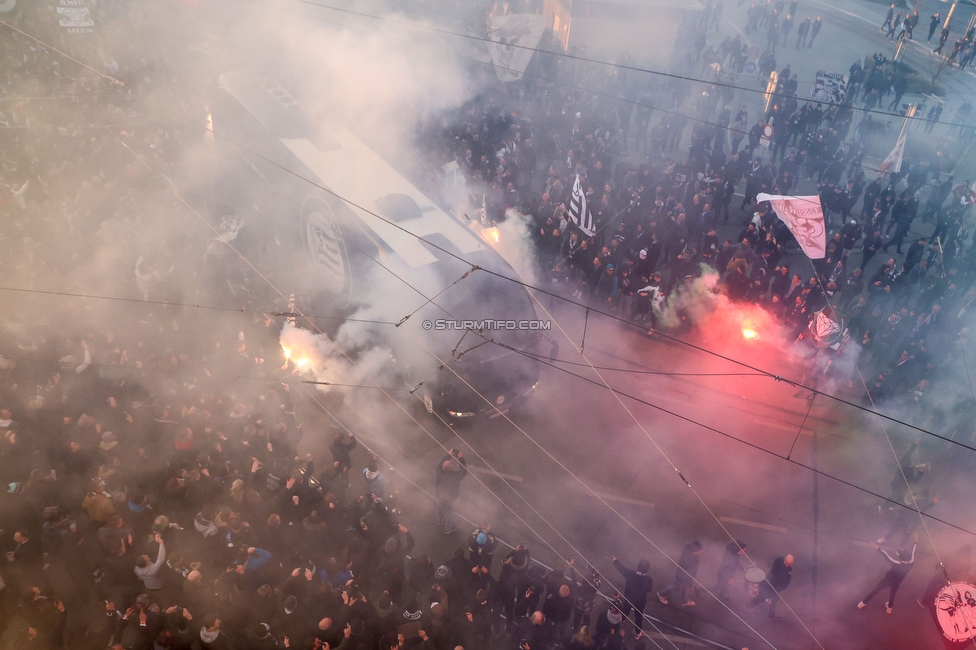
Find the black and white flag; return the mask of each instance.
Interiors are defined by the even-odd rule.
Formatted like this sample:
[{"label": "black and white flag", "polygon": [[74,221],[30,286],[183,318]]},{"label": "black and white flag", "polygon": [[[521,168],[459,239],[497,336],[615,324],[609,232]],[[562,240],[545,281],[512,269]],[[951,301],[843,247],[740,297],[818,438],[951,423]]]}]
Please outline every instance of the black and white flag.
[{"label": "black and white flag", "polygon": [[587,206],[587,200],[579,176],[577,175],[573,186],[570,204],[568,210],[569,219],[588,237],[593,236],[594,231],[593,217]]}]

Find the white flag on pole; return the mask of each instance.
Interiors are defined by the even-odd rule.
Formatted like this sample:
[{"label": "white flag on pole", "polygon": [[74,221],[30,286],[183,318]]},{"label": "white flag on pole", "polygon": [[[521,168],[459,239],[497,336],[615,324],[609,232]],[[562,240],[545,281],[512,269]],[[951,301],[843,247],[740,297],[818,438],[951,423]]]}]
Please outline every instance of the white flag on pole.
[{"label": "white flag on pole", "polygon": [[757,195],[757,202],[769,201],[775,213],[787,226],[806,255],[812,259],[821,259],[825,258],[826,242],[826,234],[824,214],[819,196],[786,196],[761,193]]},{"label": "white flag on pole", "polygon": [[574,181],[568,213],[569,218],[586,236],[591,237],[594,233],[593,217],[587,206],[587,200],[578,174]]},{"label": "white flag on pole", "polygon": [[906,130],[903,130],[898,139],[893,149],[879,167],[878,171],[884,173],[888,172],[899,173],[902,165],[907,134]]}]

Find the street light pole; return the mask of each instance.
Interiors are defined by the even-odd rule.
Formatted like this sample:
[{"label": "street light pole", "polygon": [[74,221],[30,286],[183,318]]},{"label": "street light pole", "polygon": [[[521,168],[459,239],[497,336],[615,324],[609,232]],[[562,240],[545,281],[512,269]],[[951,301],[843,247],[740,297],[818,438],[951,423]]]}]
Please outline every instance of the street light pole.
[{"label": "street light pole", "polygon": [[949,11],[947,14],[946,19],[944,23],[944,28],[948,28],[950,24],[953,14],[960,0],[955,0],[951,6]]}]

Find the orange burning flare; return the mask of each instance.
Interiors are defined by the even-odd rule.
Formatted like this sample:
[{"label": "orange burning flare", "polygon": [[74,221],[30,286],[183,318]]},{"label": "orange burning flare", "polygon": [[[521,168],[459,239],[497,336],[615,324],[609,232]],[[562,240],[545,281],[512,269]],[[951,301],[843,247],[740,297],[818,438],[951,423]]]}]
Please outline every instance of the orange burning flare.
[{"label": "orange burning flare", "polygon": [[758,338],[758,333],[750,327],[746,326],[742,328],[742,333],[743,337],[747,340],[752,340]]}]

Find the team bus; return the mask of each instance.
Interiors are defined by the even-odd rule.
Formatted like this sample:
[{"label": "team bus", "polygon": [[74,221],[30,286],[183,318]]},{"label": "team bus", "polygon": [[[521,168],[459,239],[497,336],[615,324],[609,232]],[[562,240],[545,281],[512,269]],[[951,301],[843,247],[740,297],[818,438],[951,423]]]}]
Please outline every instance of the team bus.
[{"label": "team bus", "polygon": [[[271,75],[243,72],[222,75],[210,106],[213,135],[220,162],[223,193],[242,206],[250,206],[254,214],[241,233],[286,252],[277,256],[276,276],[308,293],[315,314],[339,319],[367,312],[371,319],[399,322],[408,312],[404,305],[422,307],[397,327],[386,326],[382,343],[397,361],[397,378],[431,412],[437,411],[455,423],[480,416],[497,417],[530,392],[539,380],[539,365],[534,359],[542,338],[532,300],[523,286],[478,269],[459,281],[474,266],[515,278],[512,268],[462,217],[443,210],[350,129],[314,120],[296,92]],[[324,331],[331,320],[315,324]],[[474,328],[489,326],[480,337]]]}]

